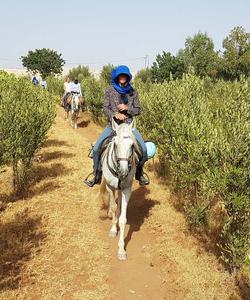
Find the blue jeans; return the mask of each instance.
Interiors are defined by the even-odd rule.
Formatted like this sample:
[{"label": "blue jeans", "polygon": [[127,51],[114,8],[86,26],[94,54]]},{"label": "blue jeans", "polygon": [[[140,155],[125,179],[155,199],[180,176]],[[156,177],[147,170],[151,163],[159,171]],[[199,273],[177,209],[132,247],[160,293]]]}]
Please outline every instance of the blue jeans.
[{"label": "blue jeans", "polygon": [[[112,133],[112,127],[109,125],[108,125],[101,134],[95,144],[93,148],[93,156],[94,166],[94,170],[95,174],[97,172],[100,158],[100,152],[101,146],[105,139],[107,139]],[[138,130],[134,128],[133,131],[133,133],[137,141],[140,145],[142,150],[142,157],[139,163],[139,164],[142,168],[144,164],[148,159],[147,154],[147,149],[143,138]]]}]

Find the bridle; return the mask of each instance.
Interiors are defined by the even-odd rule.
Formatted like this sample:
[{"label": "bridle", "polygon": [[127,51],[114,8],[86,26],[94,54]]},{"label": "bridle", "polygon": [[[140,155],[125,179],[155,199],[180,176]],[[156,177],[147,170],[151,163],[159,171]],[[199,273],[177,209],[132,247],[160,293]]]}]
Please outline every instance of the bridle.
[{"label": "bridle", "polygon": [[[114,142],[114,151],[116,158],[117,163],[118,161],[118,165],[120,161],[128,161],[130,167],[132,163],[132,160],[134,152],[134,142],[132,145],[132,149],[131,153],[129,157],[117,157],[116,153],[115,149],[116,151],[116,145]],[[124,139],[128,139],[131,137],[127,136],[123,136]],[[131,167],[129,170],[130,172]]]},{"label": "bridle", "polygon": [[[132,166],[134,151],[134,143],[132,146],[132,150],[130,155],[128,156],[130,157],[118,157],[116,151],[117,147],[114,141],[113,142],[113,152],[114,158],[113,160],[113,156],[111,156],[112,158],[113,167],[116,169],[114,171],[109,164],[108,162],[108,167],[111,173],[115,176],[119,178],[120,181],[119,170],[119,166],[121,161],[127,161],[128,163],[128,170],[129,170],[127,175],[125,176],[127,177],[131,170]],[[129,136],[125,136],[122,138],[130,138]]]}]

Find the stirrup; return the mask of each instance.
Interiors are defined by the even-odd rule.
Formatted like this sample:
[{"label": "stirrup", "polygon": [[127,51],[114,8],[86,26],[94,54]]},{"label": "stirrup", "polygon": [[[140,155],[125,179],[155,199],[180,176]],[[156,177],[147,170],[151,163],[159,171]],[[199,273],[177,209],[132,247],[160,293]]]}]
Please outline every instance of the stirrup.
[{"label": "stirrup", "polygon": [[[140,179],[138,179],[140,185],[143,186],[147,185],[151,182],[150,181],[148,174],[144,172],[143,171],[140,177]],[[141,177],[145,177],[143,178],[147,181],[143,183],[141,180]]]},{"label": "stirrup", "polygon": [[[93,172],[92,172],[85,178],[84,182],[85,184],[91,187],[95,185],[96,184],[100,184],[102,179],[102,172],[100,172],[96,174]],[[92,180],[89,180],[89,178],[92,174],[93,178]]]},{"label": "stirrup", "polygon": [[[96,181],[96,179],[94,173],[95,172],[91,172],[84,180],[83,182],[90,187],[94,186]],[[95,177],[91,180],[89,180],[89,177],[93,175]]]},{"label": "stirrup", "polygon": [[94,172],[90,172],[92,173],[89,173],[85,179],[85,181],[86,179],[87,181],[92,174],[95,178],[95,176]]}]

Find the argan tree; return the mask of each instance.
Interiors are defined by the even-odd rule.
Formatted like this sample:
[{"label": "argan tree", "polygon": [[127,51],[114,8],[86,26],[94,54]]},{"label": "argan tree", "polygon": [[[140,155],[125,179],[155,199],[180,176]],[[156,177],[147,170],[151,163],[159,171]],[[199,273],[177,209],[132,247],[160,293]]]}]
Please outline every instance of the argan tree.
[{"label": "argan tree", "polygon": [[44,78],[58,74],[62,74],[62,67],[64,66],[65,62],[63,58],[62,59],[62,54],[58,54],[56,51],[44,48],[42,49],[37,49],[34,51],[29,51],[27,55],[21,57],[22,62],[23,66],[27,68],[29,72],[30,71],[34,73],[40,73],[41,77]]}]

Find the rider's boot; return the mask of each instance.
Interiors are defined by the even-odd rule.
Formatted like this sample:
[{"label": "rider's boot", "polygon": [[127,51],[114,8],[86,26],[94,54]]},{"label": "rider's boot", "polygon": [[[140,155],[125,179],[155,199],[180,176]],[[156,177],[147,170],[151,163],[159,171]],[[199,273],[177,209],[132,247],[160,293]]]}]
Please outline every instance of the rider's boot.
[{"label": "rider's boot", "polygon": [[[136,169],[135,179],[138,180],[140,185],[143,186],[147,185],[151,182],[150,181],[146,173],[143,172],[143,166],[138,165]],[[146,176],[146,177],[144,176],[145,174]]]},{"label": "rider's boot", "polygon": [[[97,171],[94,173],[92,173],[84,180],[84,183],[90,187],[92,187],[96,184],[100,184],[101,182],[102,176],[102,172],[98,170],[99,171]],[[89,176],[92,175],[93,175],[93,178],[89,179]]]}]

